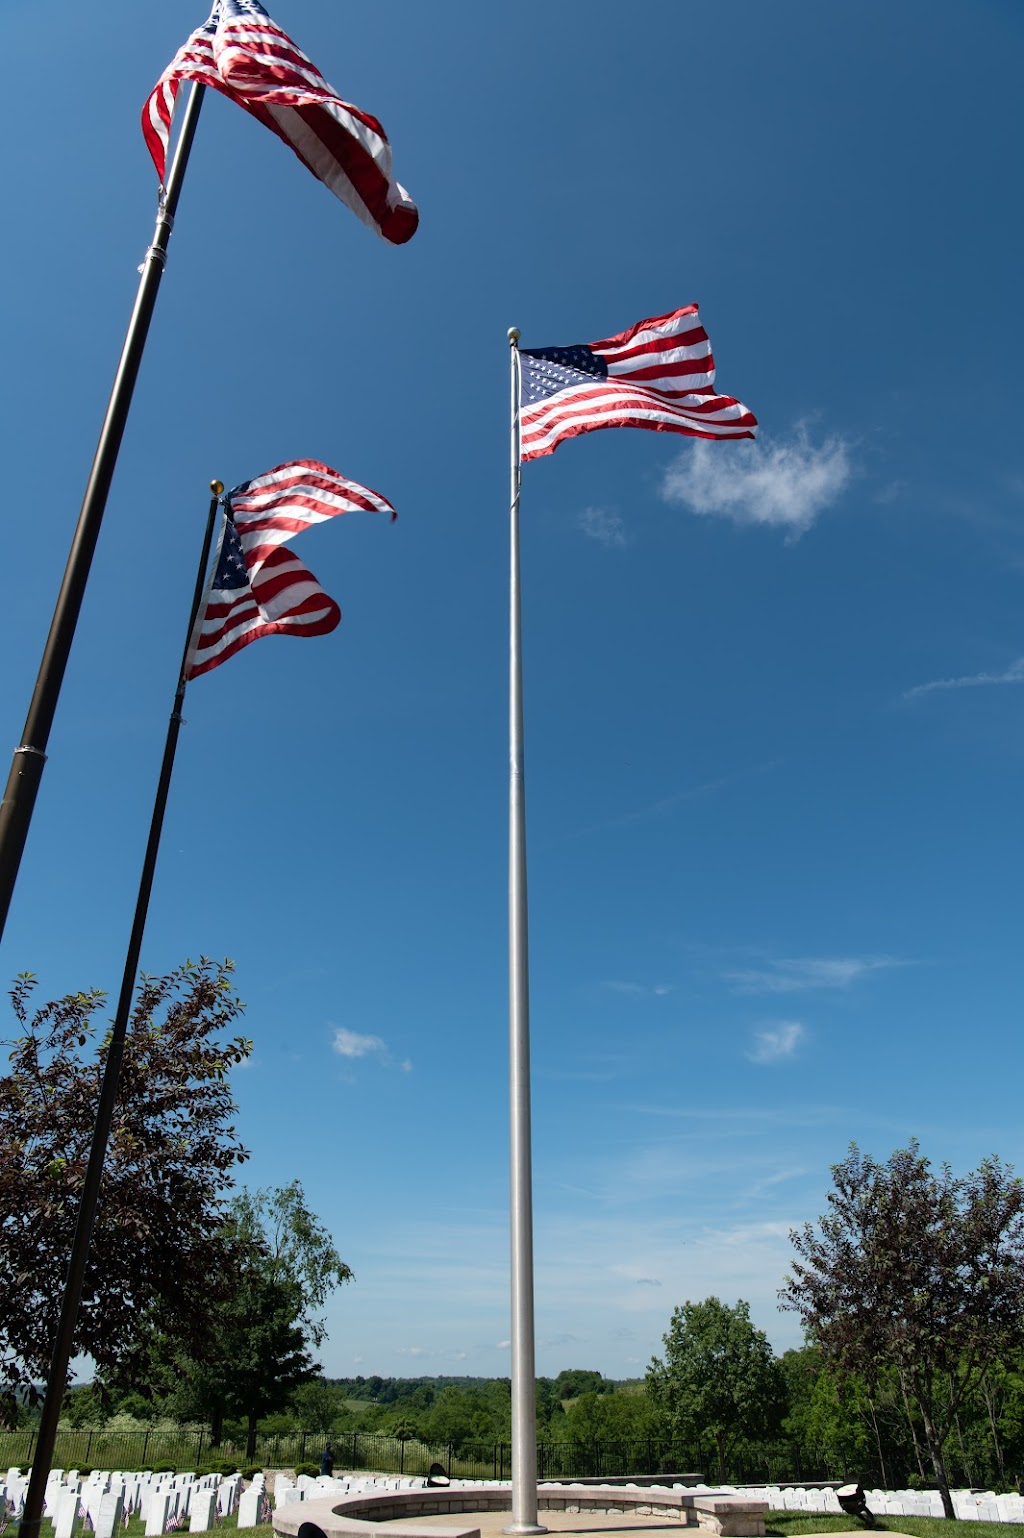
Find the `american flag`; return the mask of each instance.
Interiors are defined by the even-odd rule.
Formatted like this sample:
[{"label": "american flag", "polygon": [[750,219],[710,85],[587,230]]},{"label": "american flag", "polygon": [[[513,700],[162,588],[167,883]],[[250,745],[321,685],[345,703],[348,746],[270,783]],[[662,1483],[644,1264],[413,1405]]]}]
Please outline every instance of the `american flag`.
[{"label": "american flag", "polygon": [[182,80],[191,79],[224,93],[284,140],[312,172],[368,226],[392,244],[402,244],[415,234],[419,216],[416,206],[391,174],[391,146],[378,120],[343,100],[256,0],[216,0],[208,21],[191,35],[160,78],[143,107],[142,130],[160,178],[163,183],[175,96]]},{"label": "american flag", "polygon": [[383,497],[316,460],[289,462],[233,489],[225,499],[225,516],[213,574],[193,634],[186,679],[206,673],[259,637],[271,634],[314,636],[333,631],[340,619],[340,608],[283,544],[304,529],[351,510],[396,513]]},{"label": "american flag", "polygon": [[714,393],[715,367],[709,339],[694,304],[665,315],[641,321],[625,332],[598,342],[568,347],[520,350],[521,461],[525,462],[551,453],[567,438],[601,428],[631,426],[706,438],[753,438],[757,418],[737,399]]},{"label": "american flag", "polygon": [[265,1490],[261,1496],[259,1505],[258,1522],[259,1525],[264,1525],[272,1522],[273,1518],[273,1513],[270,1500],[268,1495]]}]

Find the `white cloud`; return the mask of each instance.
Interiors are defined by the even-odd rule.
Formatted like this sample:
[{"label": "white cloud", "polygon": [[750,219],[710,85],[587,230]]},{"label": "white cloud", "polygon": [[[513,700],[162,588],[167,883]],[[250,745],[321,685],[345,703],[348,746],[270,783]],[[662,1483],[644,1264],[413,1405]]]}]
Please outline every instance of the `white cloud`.
[{"label": "white cloud", "polygon": [[885,957],[847,957],[843,958],[797,958],[769,960],[760,967],[729,971],[723,975],[735,984],[738,992],[754,994],[767,993],[792,993],[818,989],[844,989],[870,973],[905,965],[901,960]]},{"label": "white cloud", "polygon": [[416,1357],[420,1357],[427,1354],[425,1348],[416,1345],[412,1346],[397,1348],[396,1353],[401,1356]]},{"label": "white cloud", "polygon": [[578,514],[577,521],[578,526],[587,536],[608,548],[624,548],[628,542],[623,520],[619,515],[604,508],[591,506],[584,509]]},{"label": "white cloud", "polygon": [[509,1350],[511,1346],[511,1339],[507,1339],[496,1342],[496,1348],[500,1350]]},{"label": "white cloud", "polygon": [[1001,673],[981,673],[931,681],[914,687],[904,692],[903,699],[910,699],[941,690],[952,690],[985,686],[1024,683],[1024,657],[1020,657]]},{"label": "white cloud", "polygon": [[356,1032],[345,1027],[335,1027],[332,1044],[333,1051],[344,1058],[350,1060],[372,1057],[383,1067],[396,1067],[405,1072],[412,1071],[412,1060],[406,1059],[396,1062],[385,1041],[378,1036]]},{"label": "white cloud", "polygon": [[806,1035],[806,1028],[800,1022],[791,1021],[787,1022],[777,1022],[774,1026],[762,1028],[756,1032],[756,1045],[747,1055],[751,1062],[762,1064],[772,1064],[791,1058]]},{"label": "white cloud", "polygon": [[762,525],[785,528],[793,539],[809,529],[823,509],[838,499],[852,475],[848,442],[838,435],[828,436],[818,447],[812,444],[803,425],[787,440],[764,437],[758,441],[725,443],[697,440],[682,453],[664,477],[662,492],[667,501],[681,503],[698,515],[726,517],[741,525]]},{"label": "white cloud", "polygon": [[358,1058],[387,1051],[386,1045],[381,1038],[371,1035],[361,1034],[343,1027],[338,1027],[335,1031],[333,1042],[333,1050],[343,1057]]}]

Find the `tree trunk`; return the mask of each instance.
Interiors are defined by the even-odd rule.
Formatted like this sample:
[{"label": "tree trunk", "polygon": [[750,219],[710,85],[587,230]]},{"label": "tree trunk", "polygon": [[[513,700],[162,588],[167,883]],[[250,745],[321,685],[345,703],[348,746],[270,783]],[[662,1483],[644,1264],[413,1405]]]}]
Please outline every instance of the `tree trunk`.
[{"label": "tree trunk", "polygon": [[926,1402],[918,1392],[917,1396],[923,1419],[926,1441],[940,1495],[942,1500],[945,1519],[953,1520],[955,1516],[944,1458],[942,1442],[936,1427],[930,1402]]},{"label": "tree trunk", "polygon": [[921,1451],[907,1393],[905,1379],[901,1369],[898,1373],[906,1416],[911,1433],[915,1457],[920,1475],[924,1481],[925,1473],[921,1455]]},{"label": "tree trunk", "polygon": [[1004,1461],[1002,1449],[998,1434],[992,1391],[988,1373],[982,1374],[981,1383],[982,1392],[987,1410],[1000,1482],[1006,1484],[1006,1478]]},{"label": "tree trunk", "polygon": [[218,1406],[211,1415],[211,1448],[219,1448],[223,1438],[224,1411],[222,1406]]},{"label": "tree trunk", "polygon": [[255,1460],[258,1417],[251,1412],[248,1417],[247,1430],[246,1459],[250,1464]]},{"label": "tree trunk", "polygon": [[886,1467],[883,1449],[872,1398],[868,1395],[867,1400],[880,1463],[883,1486],[888,1488],[890,1484]]},{"label": "tree trunk", "polygon": [[718,1452],[719,1472],[720,1481],[724,1484],[726,1481],[726,1457],[727,1435],[723,1430],[716,1433],[716,1439]]}]

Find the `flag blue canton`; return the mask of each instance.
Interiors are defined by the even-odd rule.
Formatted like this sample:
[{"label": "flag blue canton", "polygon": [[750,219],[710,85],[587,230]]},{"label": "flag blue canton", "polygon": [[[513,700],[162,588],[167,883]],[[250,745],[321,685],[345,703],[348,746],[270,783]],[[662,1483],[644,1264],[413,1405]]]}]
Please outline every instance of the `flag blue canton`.
[{"label": "flag blue canton", "polygon": [[588,382],[590,378],[607,379],[608,371],[605,361],[585,345],[541,349],[521,350],[521,402],[524,408],[535,404],[566,388]]},{"label": "flag blue canton", "polygon": [[228,521],[225,526],[219,561],[212,585],[214,589],[221,591],[237,590],[249,586],[250,580],[244,561],[239,537],[234,523]]}]

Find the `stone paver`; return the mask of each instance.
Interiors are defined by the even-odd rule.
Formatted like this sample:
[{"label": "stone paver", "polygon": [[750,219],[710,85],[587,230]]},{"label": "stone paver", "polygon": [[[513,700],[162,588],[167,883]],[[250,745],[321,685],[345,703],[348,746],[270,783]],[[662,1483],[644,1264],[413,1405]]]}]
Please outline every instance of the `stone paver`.
[{"label": "stone paver", "polygon": [[[596,1512],[574,1513],[559,1510],[543,1511],[539,1512],[539,1523],[555,1533],[585,1535],[598,1533],[607,1538],[614,1534],[624,1534],[634,1538],[638,1533],[669,1534],[674,1538],[681,1538],[683,1529],[678,1521],[663,1522],[649,1517],[634,1517]],[[482,1538],[498,1538],[511,1520],[511,1511],[499,1511],[446,1513],[404,1518],[395,1524],[386,1521],[375,1524],[383,1529],[393,1525],[424,1527],[449,1527],[456,1525],[479,1528]],[[695,1527],[692,1531],[695,1538],[697,1531]]]}]

